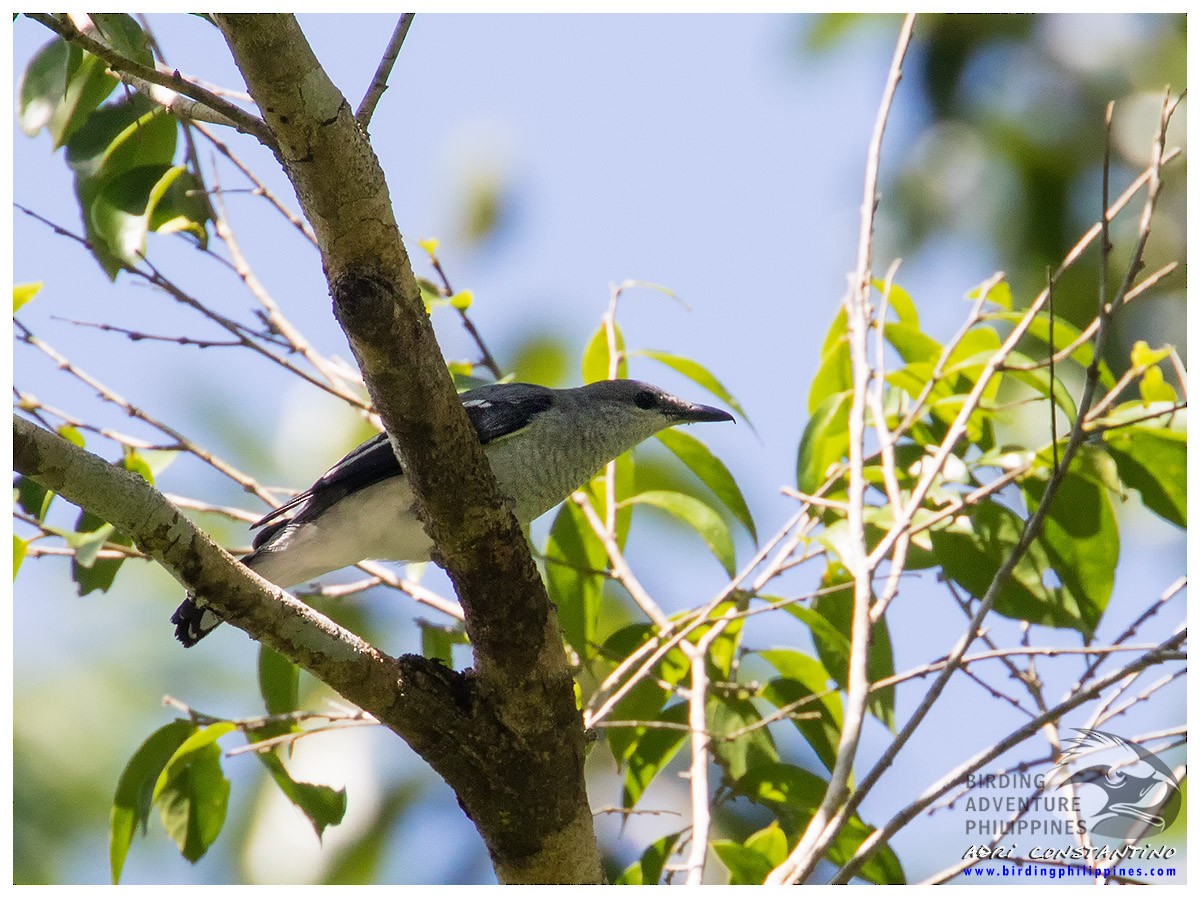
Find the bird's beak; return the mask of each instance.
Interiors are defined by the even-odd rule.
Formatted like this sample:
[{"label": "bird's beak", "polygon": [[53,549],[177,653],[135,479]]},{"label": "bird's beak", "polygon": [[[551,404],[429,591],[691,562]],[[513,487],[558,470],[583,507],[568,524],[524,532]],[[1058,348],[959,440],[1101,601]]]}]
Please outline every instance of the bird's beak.
[{"label": "bird's beak", "polygon": [[735,421],[735,417],[726,411],[719,408],[683,402],[677,412],[679,420],[685,423]]}]

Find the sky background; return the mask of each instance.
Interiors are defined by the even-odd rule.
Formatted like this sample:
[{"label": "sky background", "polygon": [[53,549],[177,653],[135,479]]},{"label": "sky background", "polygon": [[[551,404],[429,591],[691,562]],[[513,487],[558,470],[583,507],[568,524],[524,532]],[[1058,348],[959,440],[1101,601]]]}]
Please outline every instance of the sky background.
[{"label": "sky background", "polygon": [[[608,305],[610,283],[635,278],[669,287],[688,307],[650,290],[630,291],[619,318],[629,346],[668,350],[700,360],[737,396],[754,426],[694,428],[736,473],[763,535],[773,534],[795,507],[778,489],[794,482],[796,448],[805,424],[807,389],[855,258],[865,154],[899,19],[851,33],[832,53],[799,52],[811,20],[779,16],[451,16],[418,14],[370,130],[417,273],[430,275],[415,238],[437,235],[451,282],[476,294],[471,315],[503,365],[538,337],[552,336],[570,351],[564,383],[579,384],[578,357]],[[169,718],[158,702],[165,692],[224,715],[257,710],[253,645],[229,627],[187,654],[171,640],[166,620],[180,598],[177,584],[148,566],[128,566],[113,593],[77,598],[62,562],[27,561],[16,586],[14,660],[16,728],[47,749],[47,762],[80,768],[108,792],[136,743]],[[191,319],[168,299],[123,276],[112,286],[77,246],[15,212],[13,282],[45,281],[45,290],[20,316],[37,334],[138,406],[185,425],[188,434],[271,484],[304,487],[343,451],[354,418],[327,399],[233,352],[137,343],[51,318],[108,321],[161,334],[197,333]],[[480,843],[446,787],[426,781],[422,763],[386,734],[361,730],[305,746],[295,762],[350,787],[349,831],[397,782],[411,783],[422,799],[400,818],[384,878],[418,882],[491,878]],[[194,869],[176,854],[154,822],[150,836],[134,841],[125,881],[311,880],[321,859],[310,831],[287,808],[249,821],[247,861],[238,862],[240,840],[229,832]],[[320,350],[348,358],[315,252],[257,200],[233,194],[226,199],[235,230],[261,281]],[[1012,263],[978,234],[939,233],[903,261],[898,280],[917,300],[926,331],[945,340],[965,314],[964,292]],[[971,717],[990,698],[961,682],[925,727],[933,737],[902,756],[862,815],[873,822],[985,743],[990,724]],[[696,604],[719,587],[722,572],[696,539],[656,520],[636,526],[632,564],[669,610]],[[317,57],[354,106],[363,94],[395,21],[391,16],[301,16]],[[1115,595],[1159,590],[1184,571],[1183,535],[1131,506]],[[916,579],[890,617],[898,671],[942,654],[963,623],[936,589]],[[44,135],[29,140],[14,125],[14,200],[73,228],[79,215],[64,164]],[[242,86],[217,31],[196,17],[151,18],[170,65],[225,86]],[[151,237],[154,263],[218,309],[232,314],[250,305],[238,282],[176,239]],[[113,415],[29,347],[17,347],[15,385],[80,416]],[[964,844],[961,818],[945,812],[916,824],[892,842],[914,879],[949,865],[945,843]],[[885,176],[917,147],[929,110],[906,81],[893,109],[885,146]],[[60,871],[69,881],[107,881],[106,820],[91,823]],[[228,482],[186,459],[169,469],[161,487],[216,502],[239,502]],[[480,180],[500,187],[502,227],[480,243],[463,234],[463,210]],[[1110,53],[1123,20],[1068,20],[1046,28],[1042,41],[1085,45],[1080,29]],[[429,613],[384,595],[373,620],[394,624],[393,654],[420,649],[412,619]],[[629,855],[672,827],[636,816],[623,831],[601,816],[600,829]],[[712,400],[670,371],[641,359],[630,373],[703,403]],[[270,157],[241,142],[237,150],[290,207],[296,201]],[[14,25],[14,80],[48,33],[23,19]],[[446,310],[434,317],[447,358],[470,356],[471,345]],[[235,810],[256,788],[258,773],[244,756],[228,761]],[[900,244],[884,199],[876,259],[882,272]],[[1160,703],[1165,720],[1180,719],[1182,683]],[[873,722],[863,741],[868,756],[885,746],[888,735]],[[800,640],[798,630],[748,637],[757,646]],[[100,732],[120,735],[87,755],[74,750]],[[920,685],[900,693],[900,717],[920,698]],[[658,785],[663,803],[678,802],[682,786]],[[1180,599],[1162,616],[1164,635],[1179,616]],[[222,181],[239,188],[245,182],[222,163]],[[618,800],[615,789],[592,797],[594,807]],[[123,420],[115,428],[149,434]]]}]

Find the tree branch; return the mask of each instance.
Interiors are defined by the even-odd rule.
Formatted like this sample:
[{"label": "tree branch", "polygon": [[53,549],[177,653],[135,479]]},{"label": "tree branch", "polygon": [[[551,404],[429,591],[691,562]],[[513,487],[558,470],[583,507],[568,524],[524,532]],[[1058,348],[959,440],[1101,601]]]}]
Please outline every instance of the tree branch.
[{"label": "tree branch", "polygon": [[487,460],[453,388],[396,225],[383,172],[347,101],[321,68],[293,17],[285,15],[216,15],[216,19],[252,94],[277,140],[280,159],[316,234],[339,322],[346,333],[373,400],[412,485],[422,519],[464,607],[476,662],[470,701],[476,718],[489,717],[496,727],[465,738],[458,754],[474,766],[470,772],[440,768],[485,839],[502,882],[598,881],[601,873],[583,777],[584,737],[557,620],[517,522],[499,494]]},{"label": "tree branch", "polygon": [[354,704],[371,713],[420,752],[446,754],[436,749],[458,731],[474,727],[459,709],[463,678],[419,656],[389,657],[236,562],[157,491],[137,475],[112,464],[17,415],[13,416],[14,470],[107,521],[134,541],[139,550],[156,560],[190,590],[203,595],[222,618],[301,665]]},{"label": "tree branch", "polygon": [[[176,72],[168,74],[130,59],[78,29],[69,18],[39,13],[27,13],[28,17],[40,23],[63,38],[104,61],[113,72],[140,89],[146,84],[157,85],[196,101],[221,116],[238,131],[249,134],[271,149],[276,149],[273,136],[262,120],[227,100],[185,79]],[[215,118],[199,114],[194,107],[174,107],[150,91],[150,98],[181,115],[217,122]]]}]

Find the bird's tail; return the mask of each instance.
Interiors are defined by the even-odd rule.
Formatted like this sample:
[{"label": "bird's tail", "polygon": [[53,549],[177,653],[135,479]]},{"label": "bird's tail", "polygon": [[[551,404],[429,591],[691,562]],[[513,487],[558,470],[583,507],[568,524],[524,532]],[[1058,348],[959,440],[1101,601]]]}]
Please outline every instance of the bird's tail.
[{"label": "bird's tail", "polygon": [[171,617],[171,623],[176,625],[175,636],[185,648],[192,647],[218,626],[222,620],[213,612],[197,600],[194,595],[189,593]]}]

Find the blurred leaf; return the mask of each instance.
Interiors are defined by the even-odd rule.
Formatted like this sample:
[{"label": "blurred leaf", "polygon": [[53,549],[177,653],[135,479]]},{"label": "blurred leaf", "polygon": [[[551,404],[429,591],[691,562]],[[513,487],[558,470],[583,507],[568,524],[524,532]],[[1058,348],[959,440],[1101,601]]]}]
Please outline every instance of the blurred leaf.
[{"label": "blurred leaf", "polygon": [[49,124],[54,112],[62,101],[66,92],[70,66],[70,47],[64,39],[56,37],[37,52],[26,68],[21,80],[18,105],[20,127],[28,136],[33,136]]},{"label": "blurred leaf", "polygon": [[653,490],[639,493],[621,502],[621,506],[640,504],[652,506],[666,512],[693,528],[701,537],[731,578],[736,574],[736,557],[732,537],[724,520],[707,504],[693,497],[673,491]]},{"label": "blurred leaf", "polygon": [[323,851],[332,855],[332,863],[321,873],[322,884],[372,884],[382,881],[381,869],[388,859],[392,835],[405,814],[415,807],[427,785],[427,780],[419,777],[410,777],[389,786],[382,800],[372,812],[370,820],[357,836],[344,842],[340,840]]},{"label": "blurred leaf", "polygon": [[[590,340],[584,352],[581,363],[583,382],[587,384],[608,379],[610,374],[610,353],[606,325],[602,323]],[[613,323],[614,337],[618,357],[616,378],[628,378],[628,366],[623,335],[618,324]]]},{"label": "blurred leaf", "polygon": [[739,403],[708,369],[692,359],[660,351],[642,349],[630,351],[629,356],[640,356],[653,359],[673,369],[717,397],[729,406],[753,429],[753,425]]},{"label": "blurred leaf", "polygon": [[1139,492],[1145,506],[1161,517],[1183,528],[1187,528],[1187,437],[1185,432],[1145,425],[1134,425],[1105,431],[1104,440],[1117,467],[1122,483]]},{"label": "blurred leaf", "polygon": [[21,127],[31,137],[44,127],[48,129],[56,149],[62,146],[101,102],[110,94],[118,79],[106,73],[106,67],[103,61],[56,37],[36,54],[24,73],[20,90],[19,112]]},{"label": "blurred leaf", "polygon": [[832,770],[841,733],[843,716],[840,694],[833,687],[833,680],[823,664],[817,660],[791,648],[775,648],[755,652],[777,669],[782,677],[769,681],[762,691],[762,696],[778,708],[789,707],[811,697],[803,706],[796,707],[788,718],[806,739],[826,767]]},{"label": "blurred leaf", "polygon": [[710,845],[724,866],[729,870],[730,876],[729,885],[761,885],[774,867],[769,859],[761,852],[732,840],[723,839],[711,841]]},{"label": "blurred leaf", "polygon": [[548,592],[556,605],[564,637],[582,659],[590,659],[594,652],[593,643],[603,588],[603,577],[597,573],[607,570],[607,554],[582,513],[572,501],[564,502],[555,517],[545,548],[545,567]]},{"label": "blurred leaf", "polygon": [[[637,722],[657,720],[672,695],[669,689],[659,684],[676,685],[690,674],[690,663],[678,648],[672,648],[652,671],[653,676],[642,679],[617,703],[609,717],[611,721]],[[641,646],[657,634],[655,626],[649,623],[637,623],[615,631],[604,643],[601,656],[614,664],[629,657]],[[604,734],[614,757],[619,761],[624,761],[642,732],[635,726],[606,727]]]},{"label": "blurred leaf", "polygon": [[194,863],[202,857],[221,831],[226,815],[230,786],[221,769],[221,750],[215,741],[235,728],[231,722],[221,722],[201,729],[190,735],[176,750],[159,776],[154,789],[153,802],[158,808],[164,826],[184,857]]},{"label": "blurred leaf", "polygon": [[[1011,288],[1007,281],[1001,280],[993,284],[987,292],[985,300],[1005,310],[1012,310],[1013,300]],[[985,285],[981,284],[967,292],[966,299],[978,299]]]},{"label": "blurred leaf", "polygon": [[[268,751],[256,754],[266,767],[282,792],[307,817],[320,841],[327,826],[340,824],[346,812],[346,789],[335,789],[329,786],[300,782],[293,779],[276,752]],[[251,736],[257,741],[267,736],[256,732]]]},{"label": "blurred leaf", "polygon": [[[919,318],[916,306],[909,293],[893,281],[887,295],[889,305],[897,314],[900,323],[913,329],[919,331]],[[882,296],[887,285],[886,281],[882,279],[873,279],[871,283],[874,288]]]},{"label": "blurred leaf", "polygon": [[[735,780],[740,778],[750,769],[766,762],[778,760],[779,755],[770,732],[762,723],[762,716],[751,700],[715,693],[709,700],[707,711],[710,731],[716,739],[712,745],[713,758],[726,769],[729,778]],[[745,729],[749,729],[735,738],[730,736]]]},{"label": "blurred leaf", "polygon": [[[827,785],[824,779],[796,766],[780,762],[759,764],[746,773],[734,787],[737,792],[765,805],[792,823],[788,830],[798,832],[808,823],[823,798]],[[873,829],[855,815],[845,825],[825,855],[838,866],[848,861]],[[905,882],[903,869],[891,848],[885,845],[862,869],[861,878],[877,883],[898,884]]]},{"label": "blurred leaf", "polygon": [[49,507],[55,495],[40,484],[25,476],[18,476],[15,485],[16,501],[25,512],[36,519],[39,523],[43,522]]},{"label": "blurred leaf", "polygon": [[438,660],[448,667],[453,665],[452,647],[453,643],[449,634],[446,630],[428,623],[421,622],[420,626],[422,646],[421,653],[425,658]]},{"label": "blurred leaf", "polygon": [[1050,399],[1052,394],[1055,403],[1065,414],[1069,423],[1073,423],[1077,415],[1077,409],[1069,389],[1056,375],[1052,382],[1048,368],[1013,369],[1006,367],[1011,365],[1026,366],[1034,366],[1034,361],[1020,352],[1012,351],[1007,356],[1004,377],[1013,378],[1032,388],[1044,398]]},{"label": "blurred leaf", "polygon": [[55,430],[59,436],[81,448],[85,446],[85,439],[79,430],[69,425],[61,425]]},{"label": "blurred leaf", "polygon": [[[1071,323],[1057,316],[1053,320],[1053,343],[1055,353],[1060,352],[1080,338],[1081,330]],[[1027,331],[1028,337],[1035,339],[1049,348],[1051,344],[1051,326],[1049,314],[1042,311],[1031,322]],[[1094,356],[1092,342],[1083,340],[1072,352],[1070,358],[1083,368],[1087,368],[1091,363]],[[1025,312],[994,311],[985,315],[985,319],[1008,322],[1014,324],[1023,320]],[[1107,390],[1115,386],[1115,379],[1108,364],[1101,360],[1099,366],[1100,380]]]},{"label": "blurred leaf", "polygon": [[469,290],[462,290],[452,295],[448,300],[449,304],[455,309],[462,311],[469,309],[473,303],[474,297],[473,292]]},{"label": "blurred leaf", "polygon": [[26,555],[27,549],[29,542],[13,534],[13,579],[15,580],[18,571]]},{"label": "blurred leaf", "polygon": [[266,712],[270,715],[280,715],[295,712],[299,704],[299,667],[281,654],[262,643],[258,655],[258,681],[260,694],[263,699]]},{"label": "blurred leaf", "polygon": [[848,417],[852,396],[850,392],[844,392],[829,397],[820,405],[807,424],[799,446],[797,462],[797,485],[800,491],[807,494],[815,494],[828,478],[830,468],[847,455],[849,446]]},{"label": "blurred leaf", "polygon": [[1151,349],[1145,340],[1137,340],[1131,350],[1130,357],[1132,365],[1139,368],[1147,368],[1168,359],[1172,349],[1169,345],[1155,350]]},{"label": "blurred leaf", "polygon": [[34,298],[39,291],[43,288],[45,282],[37,281],[39,282],[26,283],[13,286],[13,311],[14,315],[18,311],[27,303]]},{"label": "blurred leaf", "polygon": [[841,331],[835,336],[832,329],[823,349],[820,363],[809,389],[808,400],[808,413],[815,418],[819,411],[831,398],[851,392],[853,388],[852,368],[846,325],[844,307],[835,321],[835,329],[840,325]]},{"label": "blurred leaf", "polygon": [[148,39],[134,18],[125,13],[90,13],[89,17],[109,45],[122,55],[142,65],[151,67],[155,64]]},{"label": "blurred leaf", "polygon": [[[995,575],[1019,539],[1024,523],[1017,514],[993,501],[986,499],[973,508],[968,515],[956,517],[949,527],[935,531],[931,536],[934,549],[946,575],[976,598],[983,597]],[[1065,586],[1053,587],[1048,584],[1046,574],[1055,570],[1044,544],[1036,540],[1019,562],[997,595],[994,608],[997,613],[1006,617],[1052,627],[1072,628],[1090,638],[1104,609],[1095,605],[1100,592],[1100,586],[1081,595],[1074,594]],[[1099,523],[1099,511],[1090,516]]]},{"label": "blurred leaf", "polygon": [[425,250],[431,259],[436,259],[438,249],[440,245],[440,240],[435,237],[429,237],[418,240],[418,245]]},{"label": "blurred leaf", "polygon": [[1146,370],[1139,383],[1139,391],[1144,403],[1148,405],[1158,402],[1173,403],[1177,402],[1177,394],[1171,385],[1166,383],[1160,367],[1155,365]]},{"label": "blurred leaf", "polygon": [[152,805],[155,785],[163,771],[178,749],[197,729],[190,721],[178,719],[154,732],[135,752],[126,765],[118,782],[111,813],[110,828],[110,862],[112,882],[117,884],[135,831],[140,824],[144,835]]},{"label": "blurred leaf", "polygon": [[651,843],[643,853],[638,861],[629,866],[617,880],[616,884],[631,885],[657,885],[661,879],[664,865],[673,852],[681,834],[677,832],[662,837]]},{"label": "blurred leaf", "polygon": [[747,839],[744,845],[761,853],[774,867],[780,864],[786,859],[789,849],[787,837],[777,821],[771,823],[753,834]]},{"label": "blurred leaf", "polygon": [[[634,808],[646,789],[657,775],[666,767],[677,754],[690,734],[686,728],[654,727],[651,721],[644,726],[636,728],[624,761],[624,776],[622,794],[622,807]],[[684,702],[668,706],[653,721],[670,724],[686,725],[688,721],[688,704]]]},{"label": "blurred leaf", "polygon": [[657,439],[689,468],[717,497],[730,511],[757,544],[757,533],[753,519],[740,488],[728,468],[700,440],[685,432],[675,429],[667,429],[657,434]]},{"label": "blurred leaf", "polygon": [[87,511],[82,511],[75,524],[75,533],[67,537],[67,542],[75,551],[72,561],[71,570],[79,595],[84,596],[95,590],[106,592],[111,588],[118,571],[124,562],[124,558],[99,559],[98,555],[105,543],[131,547],[132,541],[115,530],[113,526]]},{"label": "blurred leaf", "polygon": [[[846,586],[844,590],[824,593],[813,600],[812,610],[826,619],[846,640],[845,668],[836,667],[837,653],[832,653],[828,659],[820,652],[821,646],[817,646],[819,655],[829,671],[842,688],[846,689],[848,683],[849,649],[852,630],[853,604],[853,578],[842,564],[834,562],[829,564],[822,576],[821,588],[826,589],[840,584]],[[868,656],[868,676],[872,682],[878,682],[895,674],[892,647],[886,619],[881,618],[873,625]],[[891,730],[895,730],[894,707],[894,687],[890,686],[872,692],[868,704],[869,711]]]},{"label": "blurred leaf", "polygon": [[570,365],[570,357],[565,345],[560,337],[548,332],[536,332],[522,337],[515,351],[510,352],[507,357],[511,362],[510,370],[514,375],[516,381],[548,385],[562,384],[568,376]]},{"label": "blurred leaf", "polygon": [[884,326],[884,334],[886,339],[906,363],[929,363],[931,374],[944,349],[941,344],[912,325],[902,323],[889,323]]},{"label": "blurred leaf", "polygon": [[[1119,529],[1108,491],[1091,479],[1077,474],[1079,463],[1073,461],[1049,507],[1038,542],[1045,550],[1052,566],[1062,584],[1060,592],[1065,607],[1079,609],[1080,625],[1071,625],[1090,639],[1111,597],[1119,554]],[[1043,497],[1046,482],[1031,476],[1020,482],[1031,511]]]}]

